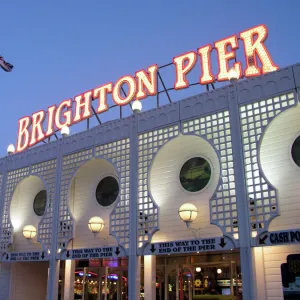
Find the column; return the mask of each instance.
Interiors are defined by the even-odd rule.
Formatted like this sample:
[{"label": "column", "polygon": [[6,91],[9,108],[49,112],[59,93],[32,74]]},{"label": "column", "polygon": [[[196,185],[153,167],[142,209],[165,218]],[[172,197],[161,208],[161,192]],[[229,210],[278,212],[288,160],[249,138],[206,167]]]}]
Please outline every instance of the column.
[{"label": "column", "polygon": [[232,296],[234,294],[233,289],[233,267],[234,263],[232,260],[230,263],[230,292]]},{"label": "column", "polygon": [[72,260],[66,260],[65,263],[65,269],[64,288],[64,300],[73,300],[74,296],[74,290],[75,272],[75,266],[76,262]]},{"label": "column", "polygon": [[104,295],[104,300],[107,300],[108,296],[107,298],[107,292],[108,278],[108,267],[106,267],[105,270],[105,274],[104,289],[104,293],[105,297]]},{"label": "column", "polygon": [[86,267],[84,267],[83,277],[83,281],[82,288],[83,286],[82,300],[88,299],[87,291],[88,287],[88,268]]},{"label": "column", "polygon": [[128,267],[128,298],[131,300],[140,300],[140,259],[137,255],[137,208],[138,186],[138,180],[137,176],[138,172],[138,153],[137,149],[138,145],[138,133],[137,124],[138,118],[136,114],[133,114],[131,122],[130,147],[130,212],[129,235]]},{"label": "column", "polygon": [[144,285],[145,299],[150,300],[156,300],[156,256],[146,255],[144,257]]},{"label": "column", "polygon": [[266,292],[265,277],[264,260],[263,251],[263,247],[255,247],[254,249],[253,247],[254,256],[253,254],[254,259],[255,273],[255,278],[252,279],[256,282],[255,300],[266,299]]},{"label": "column", "polygon": [[53,206],[52,232],[51,243],[50,257],[49,266],[48,280],[47,291],[47,300],[51,300],[58,299],[58,291],[59,275],[60,261],[56,259],[58,239],[59,216],[60,196],[61,175],[62,161],[62,154],[63,140],[58,140],[57,143],[58,152],[57,155],[57,165],[56,174],[55,197],[52,204]]},{"label": "column", "polygon": [[230,120],[232,144],[233,158],[234,164],[235,182],[237,205],[239,231],[240,255],[243,289],[243,300],[254,300],[254,277],[252,261],[251,240],[251,235],[249,219],[248,196],[246,184],[243,149],[239,105],[239,100],[238,85],[235,81],[233,85],[233,90],[231,90],[231,97],[229,97],[229,104]]},{"label": "column", "polygon": [[117,300],[122,300],[122,278],[123,272],[121,271],[123,270],[117,272],[118,279],[117,282]]},{"label": "column", "polygon": [[165,258],[164,274],[164,299],[167,300],[168,298],[168,276],[169,268],[167,266],[167,259]]},{"label": "column", "polygon": [[98,276],[98,293],[97,300],[102,300],[102,280],[104,274],[105,276],[105,268],[101,267],[99,267]]},{"label": "column", "polygon": [[176,269],[176,300],[180,299],[179,296],[179,287],[180,281],[179,283],[180,279],[180,269],[178,266]]}]

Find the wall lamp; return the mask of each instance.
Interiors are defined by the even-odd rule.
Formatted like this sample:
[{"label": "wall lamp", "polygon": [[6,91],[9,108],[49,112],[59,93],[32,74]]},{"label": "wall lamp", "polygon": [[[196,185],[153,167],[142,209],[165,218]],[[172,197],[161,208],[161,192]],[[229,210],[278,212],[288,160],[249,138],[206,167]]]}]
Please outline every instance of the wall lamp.
[{"label": "wall lamp", "polygon": [[193,204],[189,203],[185,203],[179,208],[178,213],[181,220],[185,222],[188,229],[194,234],[195,238],[196,238],[200,237],[198,235],[200,229],[192,228],[191,226],[192,222],[196,219],[198,212],[197,207]]},{"label": "wall lamp", "polygon": [[36,228],[32,225],[26,225],[23,229],[23,236],[28,240],[26,241],[30,241],[36,236],[37,232]]},{"label": "wall lamp", "polygon": [[104,223],[103,219],[97,216],[93,217],[89,220],[88,226],[90,230],[94,235],[95,236],[100,233],[103,229],[104,227]]}]

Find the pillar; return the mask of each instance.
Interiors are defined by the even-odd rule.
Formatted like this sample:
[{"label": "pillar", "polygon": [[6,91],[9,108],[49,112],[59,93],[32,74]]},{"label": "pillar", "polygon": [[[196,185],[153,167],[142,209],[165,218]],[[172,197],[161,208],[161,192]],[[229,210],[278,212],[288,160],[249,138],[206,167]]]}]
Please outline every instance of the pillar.
[{"label": "pillar", "polygon": [[253,254],[254,259],[255,273],[255,278],[252,279],[256,282],[255,289],[255,300],[266,299],[266,292],[265,275],[264,264],[263,247],[255,247],[254,249],[253,247],[254,256]]},{"label": "pillar", "polygon": [[52,202],[53,208],[52,228],[51,245],[50,254],[48,278],[47,295],[47,300],[51,300],[58,299],[58,291],[59,275],[60,261],[56,259],[58,240],[59,217],[60,197],[61,176],[62,162],[62,157],[63,139],[56,142],[58,143],[57,150],[58,148],[57,157],[56,179],[55,192],[55,197]]},{"label": "pillar", "polygon": [[102,278],[105,274],[105,268],[101,267],[99,267],[98,276],[98,295],[97,300],[102,300]]},{"label": "pillar", "polygon": [[168,275],[169,269],[167,265],[167,259],[165,258],[164,274],[164,299],[167,300],[168,298]]},{"label": "pillar", "polygon": [[134,114],[131,120],[130,147],[130,201],[129,206],[130,210],[129,235],[128,265],[128,299],[133,300],[140,300],[140,258],[137,252],[137,212],[138,206],[137,202],[138,194],[138,176],[137,178],[138,170],[138,127],[137,129],[138,116]]},{"label": "pillar", "polygon": [[118,271],[117,274],[118,278],[117,283],[117,300],[122,300],[122,279],[123,271],[121,270],[122,271]]},{"label": "pillar", "polygon": [[65,263],[65,269],[64,288],[64,300],[73,300],[74,298],[74,290],[75,272],[75,268],[76,262],[72,260],[66,260]]},{"label": "pillar", "polygon": [[144,258],[144,285],[145,299],[150,300],[156,300],[156,256],[149,255],[145,255]]},{"label": "pillar", "polygon": [[237,208],[239,229],[240,258],[243,283],[243,300],[254,300],[254,275],[252,261],[251,234],[249,218],[248,195],[246,184],[242,138],[239,105],[239,96],[238,85],[235,81],[231,90],[229,100],[229,112],[232,143],[232,152],[234,164],[235,184],[237,204]]}]

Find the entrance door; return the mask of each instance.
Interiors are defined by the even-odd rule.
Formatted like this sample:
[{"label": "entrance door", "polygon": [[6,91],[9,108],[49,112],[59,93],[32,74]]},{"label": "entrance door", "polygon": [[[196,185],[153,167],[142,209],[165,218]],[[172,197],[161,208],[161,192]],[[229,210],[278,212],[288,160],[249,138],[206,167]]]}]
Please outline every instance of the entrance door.
[{"label": "entrance door", "polygon": [[74,300],[124,300],[128,299],[128,290],[127,279],[128,275],[127,266],[118,265],[118,262],[116,262],[115,266],[107,267],[109,266],[103,266],[103,262],[101,262],[101,266],[97,266],[77,267],[75,271],[74,292]]}]

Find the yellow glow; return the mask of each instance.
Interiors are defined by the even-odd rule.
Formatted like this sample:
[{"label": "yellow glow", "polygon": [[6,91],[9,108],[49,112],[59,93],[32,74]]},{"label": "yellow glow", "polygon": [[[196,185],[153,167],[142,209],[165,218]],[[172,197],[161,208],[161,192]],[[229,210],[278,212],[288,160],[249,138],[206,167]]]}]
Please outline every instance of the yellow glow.
[{"label": "yellow glow", "polygon": [[31,239],[35,237],[37,233],[36,228],[32,225],[26,225],[23,229],[23,236],[27,239]]},{"label": "yellow glow", "polygon": [[97,217],[92,217],[89,221],[88,226],[90,230],[91,231],[95,234],[98,233],[103,230],[104,226],[104,222],[102,218],[95,216]]},{"label": "yellow glow", "polygon": [[210,83],[214,81],[214,77],[211,73],[211,64],[210,55],[212,48],[211,44],[206,46],[198,49],[198,54],[199,54],[201,59],[202,75],[200,78],[200,83],[202,84],[206,84]]},{"label": "yellow glow", "polygon": [[21,220],[18,218],[12,218],[11,222],[12,222],[13,227],[15,231],[19,231],[17,230],[20,229],[21,225]]},{"label": "yellow glow", "polygon": [[[215,49],[216,47],[218,53],[219,71],[219,72],[217,77],[219,82],[220,81],[228,80],[229,76],[229,69],[228,62],[236,57],[234,49],[238,49],[238,43],[237,38],[235,35],[219,41],[215,43]],[[235,62],[233,66],[237,73],[237,78],[241,78],[242,72],[241,67],[241,63],[239,62]],[[229,44],[232,50],[233,51],[227,52],[227,48]]]},{"label": "yellow glow", "polygon": [[[134,78],[130,76],[126,76],[122,77],[118,80],[113,89],[113,99],[116,104],[121,106],[124,105],[125,105],[132,101],[136,93],[136,83]],[[127,96],[121,97],[121,88],[126,82],[128,86],[128,89]]]},{"label": "yellow glow", "polygon": [[257,235],[257,231],[253,231],[252,233],[252,237],[255,238]]},{"label": "yellow glow", "polygon": [[194,205],[190,203],[185,203],[179,208],[178,213],[181,219],[185,222],[192,222],[196,219],[198,211],[195,205]]},{"label": "yellow glow", "polygon": [[232,236],[234,236],[234,240],[235,238],[236,240],[239,239],[239,235],[240,234],[236,233]]},{"label": "yellow glow", "polygon": [[147,97],[147,93],[146,93],[145,89],[148,91],[149,95],[155,95],[157,91],[157,73],[158,67],[157,65],[153,65],[148,68],[148,72],[147,73],[143,70],[136,72],[137,84],[137,88],[136,99],[140,100]]},{"label": "yellow glow", "polygon": [[[266,40],[268,33],[267,28],[263,25],[258,26],[245,31],[240,34],[240,38],[243,40],[246,59],[247,67],[245,71],[245,76],[249,77],[256,76],[270,72],[278,70],[280,68],[276,65],[275,65],[267,49],[264,44],[265,39]],[[261,61],[262,67],[262,73],[257,64],[256,57],[257,55]],[[254,36],[257,36],[256,40],[254,42]]]},{"label": "yellow glow", "polygon": [[194,66],[196,62],[197,57],[195,52],[190,52],[177,57],[176,56],[173,60],[174,65],[175,63],[176,71],[176,81],[173,88],[178,89],[186,88],[190,85],[189,84],[186,78],[186,75],[191,71]]}]

